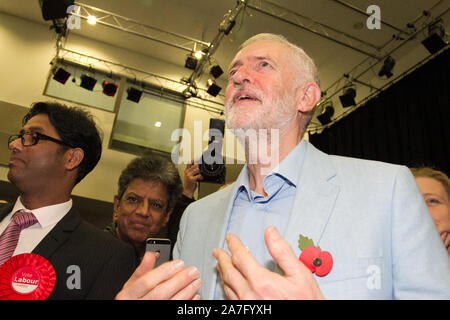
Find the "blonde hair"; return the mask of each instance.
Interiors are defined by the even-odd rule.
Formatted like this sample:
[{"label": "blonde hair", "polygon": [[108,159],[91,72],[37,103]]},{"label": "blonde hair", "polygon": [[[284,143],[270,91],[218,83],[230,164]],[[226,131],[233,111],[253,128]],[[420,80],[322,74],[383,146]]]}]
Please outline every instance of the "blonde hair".
[{"label": "blonde hair", "polygon": [[430,167],[415,167],[410,169],[415,178],[420,177],[426,177],[434,179],[442,184],[444,188],[445,189],[449,200],[450,200],[450,179],[445,173]]}]

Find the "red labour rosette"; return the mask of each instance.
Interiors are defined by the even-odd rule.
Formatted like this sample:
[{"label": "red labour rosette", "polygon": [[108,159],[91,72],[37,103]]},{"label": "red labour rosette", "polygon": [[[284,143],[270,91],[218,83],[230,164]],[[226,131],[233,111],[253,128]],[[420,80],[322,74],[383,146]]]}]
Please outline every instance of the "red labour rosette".
[{"label": "red labour rosette", "polygon": [[5,262],[0,268],[0,300],[45,300],[50,295],[54,288],[56,280],[56,275],[53,267],[44,257],[31,253],[15,255]]}]

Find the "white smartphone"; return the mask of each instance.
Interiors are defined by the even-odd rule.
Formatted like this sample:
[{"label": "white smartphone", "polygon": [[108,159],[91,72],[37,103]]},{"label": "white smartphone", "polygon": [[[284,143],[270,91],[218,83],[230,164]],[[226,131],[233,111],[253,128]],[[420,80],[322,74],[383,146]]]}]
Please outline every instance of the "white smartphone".
[{"label": "white smartphone", "polygon": [[162,264],[170,260],[171,243],[170,239],[158,238],[148,238],[146,241],[146,251],[157,252],[159,252],[160,255],[155,264],[155,268]]}]

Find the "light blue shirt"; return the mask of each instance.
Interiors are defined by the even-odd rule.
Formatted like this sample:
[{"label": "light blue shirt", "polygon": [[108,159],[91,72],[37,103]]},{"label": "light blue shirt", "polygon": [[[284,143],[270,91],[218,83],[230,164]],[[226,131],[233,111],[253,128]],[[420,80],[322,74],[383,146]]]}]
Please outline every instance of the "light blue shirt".
[{"label": "light blue shirt", "polygon": [[[226,233],[231,233],[239,237],[244,246],[248,247],[250,252],[261,265],[270,270],[274,270],[276,265],[266,246],[264,238],[264,232],[268,226],[275,226],[280,233],[283,234],[287,224],[297,187],[295,183],[302,166],[306,149],[306,143],[302,140],[280,163],[278,167],[274,168],[271,173],[264,178],[263,183],[264,189],[268,196],[265,197],[249,189],[248,168],[246,164],[236,182],[238,186],[236,194],[234,196],[234,201]],[[217,280],[214,297],[216,299],[225,299],[219,276]],[[224,242],[223,249],[229,252],[226,247],[226,242]]]}]

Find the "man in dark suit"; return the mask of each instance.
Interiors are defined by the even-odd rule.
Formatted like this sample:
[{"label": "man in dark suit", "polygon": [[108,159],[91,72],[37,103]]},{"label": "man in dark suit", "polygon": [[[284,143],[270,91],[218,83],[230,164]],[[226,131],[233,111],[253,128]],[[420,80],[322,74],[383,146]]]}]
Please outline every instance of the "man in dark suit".
[{"label": "man in dark suit", "polygon": [[34,104],[23,120],[23,127],[18,135],[11,136],[8,143],[11,154],[9,165],[8,179],[19,189],[20,195],[14,205],[0,205],[0,235],[4,232],[16,211],[23,210],[33,213],[37,220],[36,223],[22,230],[12,256],[22,253],[35,253],[47,259],[54,268],[56,275],[56,285],[48,299],[113,299],[136,268],[137,264],[133,248],[98,229],[84,221],[72,206],[71,193],[74,186],[84,178],[97,164],[101,156],[102,144],[98,130],[91,116],[81,109],[63,106],[57,103],[39,103]]}]

